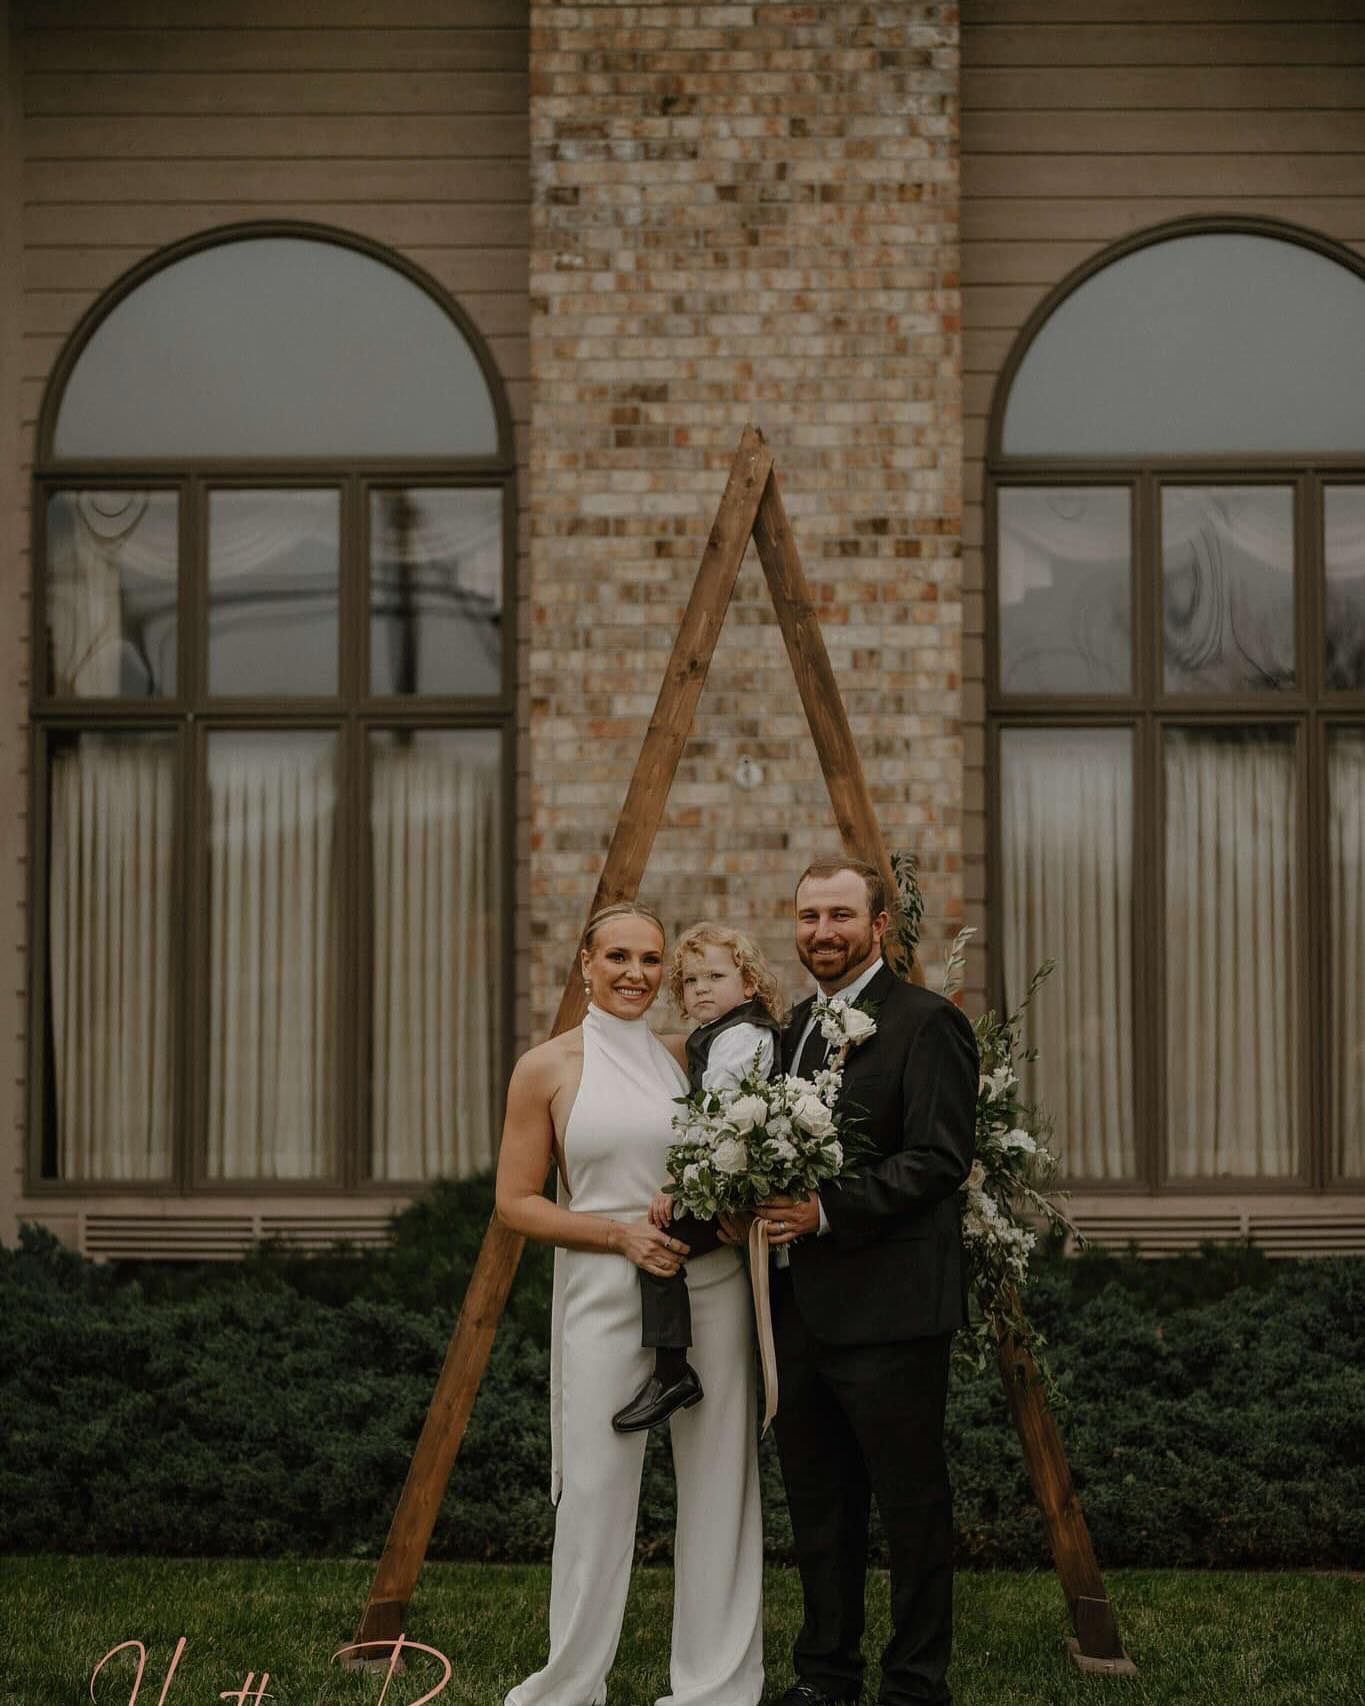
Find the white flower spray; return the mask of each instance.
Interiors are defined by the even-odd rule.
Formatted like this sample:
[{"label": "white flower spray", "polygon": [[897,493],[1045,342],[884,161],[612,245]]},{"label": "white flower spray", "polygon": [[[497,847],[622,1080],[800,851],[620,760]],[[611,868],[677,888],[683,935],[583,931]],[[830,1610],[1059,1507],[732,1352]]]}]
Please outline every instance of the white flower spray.
[{"label": "white flower spray", "polygon": [[[1020,1298],[1041,1228],[1082,1241],[1060,1205],[1066,1194],[1046,1189],[1057,1170],[1057,1159],[1050,1147],[1051,1123],[1040,1108],[1024,1102],[1019,1069],[1037,1053],[1021,1045],[1022,1016],[1055,964],[1049,959],[1038,969],[1016,1011],[1002,1017],[987,1011],[974,1025],[981,1066],[976,1114],[975,1159],[961,1188],[963,1240],[969,1268],[972,1312],[970,1326],[956,1338],[954,1354],[982,1368],[1004,1335],[1028,1344],[1043,1378],[1049,1401],[1056,1407],[1062,1396],[1041,1353],[1044,1341],[1025,1316]],[[914,951],[923,908],[913,855],[892,854],[900,901],[898,935],[908,963]],[[967,944],[975,931],[968,926],[959,932],[945,960],[944,993],[951,996],[961,985]]]}]

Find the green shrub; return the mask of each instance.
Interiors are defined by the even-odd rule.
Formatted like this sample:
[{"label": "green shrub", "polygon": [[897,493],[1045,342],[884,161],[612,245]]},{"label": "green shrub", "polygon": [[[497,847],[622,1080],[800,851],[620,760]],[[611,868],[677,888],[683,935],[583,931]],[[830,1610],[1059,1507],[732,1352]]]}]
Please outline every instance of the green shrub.
[{"label": "green shrub", "polygon": [[[7,1327],[0,1359],[0,1408],[8,1434],[0,1477],[0,1546],[14,1550],[373,1556],[382,1545],[491,1209],[491,1184],[482,1180],[438,1187],[396,1219],[391,1248],[305,1256],[268,1248],[237,1264],[106,1266],[85,1261],[36,1228],[24,1227],[18,1250],[0,1250],[0,1301]],[[1347,1258],[1273,1262],[1240,1246],[1157,1263],[1104,1255],[1042,1263],[1028,1295],[1067,1405],[1060,1423],[1099,1558],[1107,1565],[1365,1565],[1365,1262]],[[548,1250],[528,1246],[432,1539],[431,1557],[544,1560],[554,1537],[548,1493]],[[947,1418],[960,1558],[981,1565],[1046,1565],[1047,1545],[994,1369],[954,1372]],[[641,1557],[668,1556],[675,1498],[666,1438],[649,1440],[638,1524]],[[772,1439],[759,1449],[769,1557],[789,1560],[792,1542]]]}]

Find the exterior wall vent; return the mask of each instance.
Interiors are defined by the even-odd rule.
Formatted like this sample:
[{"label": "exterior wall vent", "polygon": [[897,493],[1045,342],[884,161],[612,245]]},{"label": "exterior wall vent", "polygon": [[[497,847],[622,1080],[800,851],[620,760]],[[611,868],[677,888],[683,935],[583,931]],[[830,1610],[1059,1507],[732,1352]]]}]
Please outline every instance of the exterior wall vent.
[{"label": "exterior wall vent", "polygon": [[1165,1255],[1196,1249],[1205,1241],[1225,1242],[1236,1241],[1245,1236],[1242,1218],[1239,1214],[1204,1214],[1197,1217],[1116,1212],[1112,1214],[1093,1213],[1077,1217],[1078,1228],[1095,1248],[1124,1252],[1134,1242],[1143,1256]]},{"label": "exterior wall vent", "polygon": [[390,1218],[387,1214],[359,1214],[333,1218],[263,1214],[258,1217],[260,1236],[278,1238],[296,1246],[310,1250],[323,1250],[342,1239],[356,1246],[375,1247],[388,1243]]},{"label": "exterior wall vent", "polygon": [[329,1217],[266,1213],[166,1216],[162,1215],[89,1211],[80,1216],[79,1246],[82,1253],[94,1259],[211,1261],[240,1259],[263,1238],[275,1237],[303,1250],[320,1251],[343,1239],[360,1246],[376,1247],[389,1241],[389,1214],[381,1213]]},{"label": "exterior wall vent", "polygon": [[1224,1243],[1248,1240],[1271,1256],[1303,1256],[1365,1253],[1365,1201],[1361,1201],[1361,1213],[1339,1212],[1318,1215],[1242,1208],[1226,1213],[1156,1214],[1137,1212],[1082,1212],[1073,1216],[1082,1233],[1095,1248],[1123,1252],[1135,1244],[1141,1256],[1154,1257],[1193,1250],[1206,1241]]},{"label": "exterior wall vent", "polygon": [[254,1242],[253,1216],[247,1215],[176,1217],[98,1212],[88,1212],[82,1216],[81,1250],[86,1256],[97,1259],[208,1260],[228,1260],[241,1258]]},{"label": "exterior wall vent", "polygon": [[1250,1213],[1248,1231],[1255,1244],[1271,1255],[1356,1254],[1365,1253],[1365,1202],[1358,1217],[1313,1218],[1300,1215]]}]

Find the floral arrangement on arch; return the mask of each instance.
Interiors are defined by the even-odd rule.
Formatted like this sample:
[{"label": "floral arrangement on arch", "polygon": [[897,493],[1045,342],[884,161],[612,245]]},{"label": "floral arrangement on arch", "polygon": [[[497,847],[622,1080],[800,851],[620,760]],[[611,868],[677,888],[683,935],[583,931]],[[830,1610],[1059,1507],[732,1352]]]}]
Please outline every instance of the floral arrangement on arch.
[{"label": "floral arrangement on arch", "polygon": [[[1041,1108],[1023,1099],[1019,1068],[1038,1054],[1021,1043],[1023,1015],[1056,963],[1050,958],[1038,968],[1016,1010],[1003,1016],[989,1010],[973,1023],[980,1059],[973,1168],[961,1187],[963,1235],[973,1308],[970,1326],[955,1339],[955,1355],[981,1369],[1004,1335],[1026,1342],[1038,1365],[1051,1403],[1060,1397],[1042,1355],[1043,1340],[1024,1315],[1020,1297],[1041,1228],[1084,1242],[1060,1205],[1067,1193],[1047,1190],[1059,1167],[1050,1143],[1052,1123]],[[900,902],[896,931],[908,965],[913,957],[923,908],[914,855],[897,851],[890,856]],[[967,944],[976,931],[970,925],[959,931],[946,957],[943,992],[951,997],[961,985]]]},{"label": "floral arrangement on arch", "polygon": [[837,996],[816,998],[813,1011],[816,1024],[833,1049],[826,1066],[810,1079],[781,1073],[766,1081],[751,1069],[735,1089],[718,1092],[695,1091],[682,1098],[672,1124],[679,1135],[666,1157],[676,1208],[704,1219],[721,1212],[743,1212],[779,1194],[806,1195],[855,1167],[862,1147],[849,1121],[834,1114],[847,1055],[876,1031],[875,1010],[864,1001],[850,1005]]}]

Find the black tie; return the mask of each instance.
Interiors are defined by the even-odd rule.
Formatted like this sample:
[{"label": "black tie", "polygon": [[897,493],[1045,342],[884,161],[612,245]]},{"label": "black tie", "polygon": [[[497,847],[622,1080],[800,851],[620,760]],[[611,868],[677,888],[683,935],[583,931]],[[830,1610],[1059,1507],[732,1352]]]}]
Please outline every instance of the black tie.
[{"label": "black tie", "polygon": [[800,1052],[797,1068],[796,1076],[809,1080],[824,1067],[829,1055],[829,1045],[817,1021],[813,1026]]}]

